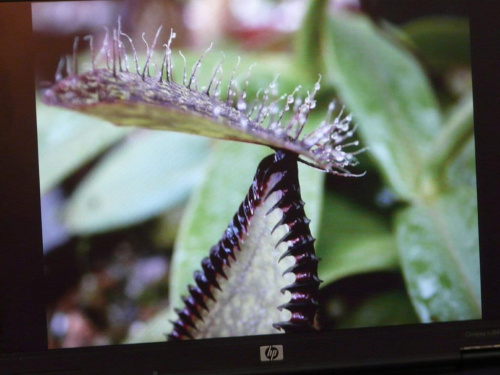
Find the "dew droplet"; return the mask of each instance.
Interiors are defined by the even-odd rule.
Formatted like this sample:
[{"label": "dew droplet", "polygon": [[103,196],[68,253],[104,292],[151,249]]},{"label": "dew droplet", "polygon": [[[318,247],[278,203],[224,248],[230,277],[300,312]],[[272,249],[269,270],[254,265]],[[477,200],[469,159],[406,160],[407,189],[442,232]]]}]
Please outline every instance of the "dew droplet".
[{"label": "dew droplet", "polygon": [[244,100],[240,99],[237,104],[237,109],[240,111],[245,111],[247,107],[247,103]]},{"label": "dew droplet", "polygon": [[342,123],[338,124],[338,128],[342,131],[347,131],[349,129],[349,125],[348,123],[340,122]]},{"label": "dew droplet", "polygon": [[340,153],[336,153],[334,157],[335,161],[340,163],[341,161],[342,163],[345,159],[344,155]]}]

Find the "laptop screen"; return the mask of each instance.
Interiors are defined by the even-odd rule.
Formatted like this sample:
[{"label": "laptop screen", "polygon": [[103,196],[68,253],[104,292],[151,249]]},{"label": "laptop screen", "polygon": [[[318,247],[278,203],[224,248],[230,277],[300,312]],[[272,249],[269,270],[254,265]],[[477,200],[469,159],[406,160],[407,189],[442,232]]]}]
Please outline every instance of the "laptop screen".
[{"label": "laptop screen", "polygon": [[40,232],[35,269],[37,331],[36,350],[135,344],[273,335],[269,345],[261,346],[260,361],[282,361],[281,337],[331,337],[374,327],[433,327],[437,323],[477,321],[484,317],[480,247],[469,13],[465,2],[319,1],[254,1],[44,2],[31,4],[37,161]]},{"label": "laptop screen", "polygon": [[[297,114],[318,80],[317,106],[309,112],[304,136],[325,121],[355,130],[350,140],[341,129],[333,135],[347,139],[334,145],[357,158],[358,164],[328,174],[306,165],[300,165],[300,187],[318,258],[319,296],[312,297],[319,308],[311,326],[324,329],[481,319],[481,303],[469,27],[464,5],[441,9],[450,14],[399,14],[391,20],[390,5],[381,3],[374,7],[336,1],[324,14],[307,14],[306,2],[271,3],[257,0],[250,5],[232,1],[220,7],[194,1],[182,6],[163,1],[137,7],[113,2],[37,3],[32,6],[33,27],[37,39],[37,127],[45,269],[50,291],[46,306],[50,347],[79,346],[162,340],[172,330],[171,319],[187,329],[172,308],[186,309],[194,326],[199,321],[180,296],[196,297],[186,287],[197,284],[193,274],[225,231],[250,187],[259,161],[274,151],[268,147],[200,136],[197,130],[170,127],[168,118],[158,125],[153,105],[149,114],[121,114],[106,115],[106,99],[110,108],[119,100],[102,98],[85,105],[76,87],[67,102],[57,97],[52,107],[47,95],[64,95],[44,81],[67,81],[101,69],[151,77],[169,78],[190,90],[243,108],[241,115],[269,130],[282,114]],[[205,327],[209,336],[282,333],[276,324],[293,318],[285,307],[294,293],[281,289],[294,282],[292,271],[287,280],[275,280],[273,266],[283,273],[292,263],[268,255],[278,239],[266,238],[247,247],[240,243],[241,255],[224,265],[237,282],[218,274],[214,308],[228,320],[216,328]],[[73,106],[81,110],[101,104],[96,117],[71,111]],[[186,99],[187,116],[197,117],[195,97]],[[307,38],[307,32],[318,34],[293,46],[294,38]],[[252,227],[240,241],[253,242]],[[259,299],[268,292],[275,306]],[[285,243],[277,253],[280,257],[288,248]],[[294,124],[282,118],[281,128]],[[244,324],[240,330],[223,326]],[[163,56],[169,58],[162,72]],[[307,22],[323,22],[322,28]]]}]

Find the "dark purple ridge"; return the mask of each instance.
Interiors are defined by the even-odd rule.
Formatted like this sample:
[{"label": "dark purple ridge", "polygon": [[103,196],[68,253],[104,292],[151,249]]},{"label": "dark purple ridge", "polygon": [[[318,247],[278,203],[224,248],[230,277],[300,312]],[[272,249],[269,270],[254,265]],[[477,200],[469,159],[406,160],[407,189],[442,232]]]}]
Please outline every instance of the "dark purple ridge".
[{"label": "dark purple ridge", "polygon": [[[272,230],[283,224],[288,225],[289,231],[275,246],[283,242],[289,243],[288,249],[282,254],[280,260],[288,256],[294,256],[296,263],[283,273],[295,273],[295,281],[281,290],[291,292],[291,301],[275,308],[290,310],[291,320],[272,324],[277,329],[288,333],[314,330],[314,320],[318,305],[318,289],[321,282],[317,275],[317,267],[319,259],[315,256],[314,240],[309,229],[309,219],[305,216],[304,203],[301,199],[297,166],[298,156],[290,151],[277,150],[276,153],[265,158],[260,163],[249,191],[218,243],[211,248],[210,253],[201,263],[202,270],[194,272],[195,286],[188,286],[189,295],[183,298],[184,308],[176,310],[178,318],[173,324],[173,330],[168,336],[169,340],[191,339],[197,323],[202,319],[201,310],[208,310],[206,302],[209,299],[215,300],[212,291],[221,288],[218,281],[227,278],[223,267],[237,261],[234,251],[241,251],[241,241],[256,208],[264,202],[274,191],[282,191],[282,197],[269,212],[279,208],[283,213],[282,218]],[[279,179],[274,187],[268,191],[269,178],[276,173]]]}]

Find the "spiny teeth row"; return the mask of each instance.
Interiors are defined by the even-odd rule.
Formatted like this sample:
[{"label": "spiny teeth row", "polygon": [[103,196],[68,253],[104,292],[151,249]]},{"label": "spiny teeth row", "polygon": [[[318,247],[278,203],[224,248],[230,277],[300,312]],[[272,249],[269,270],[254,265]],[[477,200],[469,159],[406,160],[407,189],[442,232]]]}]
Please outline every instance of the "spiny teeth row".
[{"label": "spiny teeth row", "polygon": [[[291,153],[278,151],[276,155],[270,155],[261,162],[249,191],[219,242],[211,248],[209,257],[203,259],[201,270],[194,273],[195,286],[189,286],[189,295],[183,298],[184,309],[176,309],[179,318],[173,323],[174,328],[168,339],[173,340],[192,337],[192,333],[196,328],[196,320],[202,320],[202,310],[209,311],[208,299],[215,301],[213,293],[214,288],[220,288],[218,280],[227,277],[224,271],[224,266],[230,266],[236,259],[234,251],[239,251],[243,234],[247,231],[249,221],[257,205],[276,191],[283,191],[283,196],[270,211],[280,209],[284,214],[273,230],[282,225],[288,225],[289,231],[277,242],[276,247],[282,242],[288,243],[288,248],[281,256],[279,261],[286,257],[294,257],[295,264],[283,272],[295,274],[295,281],[281,290],[281,292],[289,291],[291,295],[290,301],[283,305],[276,307],[281,310],[286,309],[291,312],[291,320],[274,324],[275,328],[290,332],[301,330],[311,330],[318,303],[318,289],[320,281],[317,275],[318,258],[315,256],[314,241],[309,229],[309,219],[305,216],[298,183],[297,156]],[[280,178],[270,190],[267,186],[269,178],[276,173],[280,173]]]},{"label": "spiny teeth row", "polygon": [[[304,210],[304,203],[301,199],[297,173],[296,162],[294,166],[286,165],[287,172],[272,190],[279,189],[285,191],[282,197],[272,209],[280,209],[283,213],[282,219],[276,226],[287,225],[290,229],[278,242],[276,246],[283,242],[288,243],[288,249],[280,256],[280,261],[286,257],[294,257],[296,263],[286,270],[284,274],[291,273],[295,274],[295,281],[282,289],[282,293],[287,291],[291,293],[291,300],[277,308],[286,309],[292,313],[290,321],[274,323],[274,327],[289,332],[293,332],[312,329],[315,315],[318,305],[318,289],[321,282],[317,275],[317,268],[319,260],[315,254],[314,245],[315,241],[311,234],[309,227],[310,220],[306,217]],[[277,168],[290,162],[290,154],[283,152],[286,157],[276,162]]]},{"label": "spiny teeth row", "polygon": [[247,229],[250,216],[252,215],[256,205],[260,202],[263,188],[263,182],[252,184],[247,195],[219,242],[211,248],[209,256],[203,259],[201,263],[202,270],[195,272],[194,278],[196,286],[188,286],[189,295],[183,298],[184,308],[175,310],[178,316],[178,320],[172,322],[174,327],[172,331],[168,336],[169,340],[179,340],[185,338],[193,338],[191,332],[197,329],[196,320],[203,320],[201,310],[209,311],[207,300],[216,301],[212,292],[213,288],[220,289],[219,283],[220,277],[228,279],[223,267],[230,267],[232,262],[236,261],[236,256],[235,251],[241,251],[241,241],[243,234]]}]

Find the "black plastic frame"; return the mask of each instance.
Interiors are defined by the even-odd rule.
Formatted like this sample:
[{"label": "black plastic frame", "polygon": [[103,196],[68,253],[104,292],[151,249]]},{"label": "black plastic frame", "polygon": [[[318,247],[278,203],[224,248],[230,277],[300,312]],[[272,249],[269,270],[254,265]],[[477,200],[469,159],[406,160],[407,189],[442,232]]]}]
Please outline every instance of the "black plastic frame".
[{"label": "black plastic frame", "polygon": [[[500,37],[498,4],[496,0],[470,1],[468,5],[470,14],[477,164],[482,284],[483,320],[474,321],[383,327],[292,335],[275,335],[206,340],[71,349],[45,350],[47,346],[41,242],[40,200],[38,178],[35,106],[32,51],[31,6],[29,2],[16,2],[0,5],[1,17],[15,17],[18,21],[12,29],[0,28],[2,53],[0,76],[1,124],[0,143],[1,219],[0,236],[0,373],[7,375],[20,373],[87,374],[213,374],[288,373],[334,369],[406,369],[433,367],[454,368],[460,365],[469,352],[475,353],[475,348],[488,346],[493,349],[500,341],[500,252],[500,185],[498,167],[500,163],[499,131],[500,99]],[[276,344],[284,346],[284,362],[259,362],[259,346]]]}]

